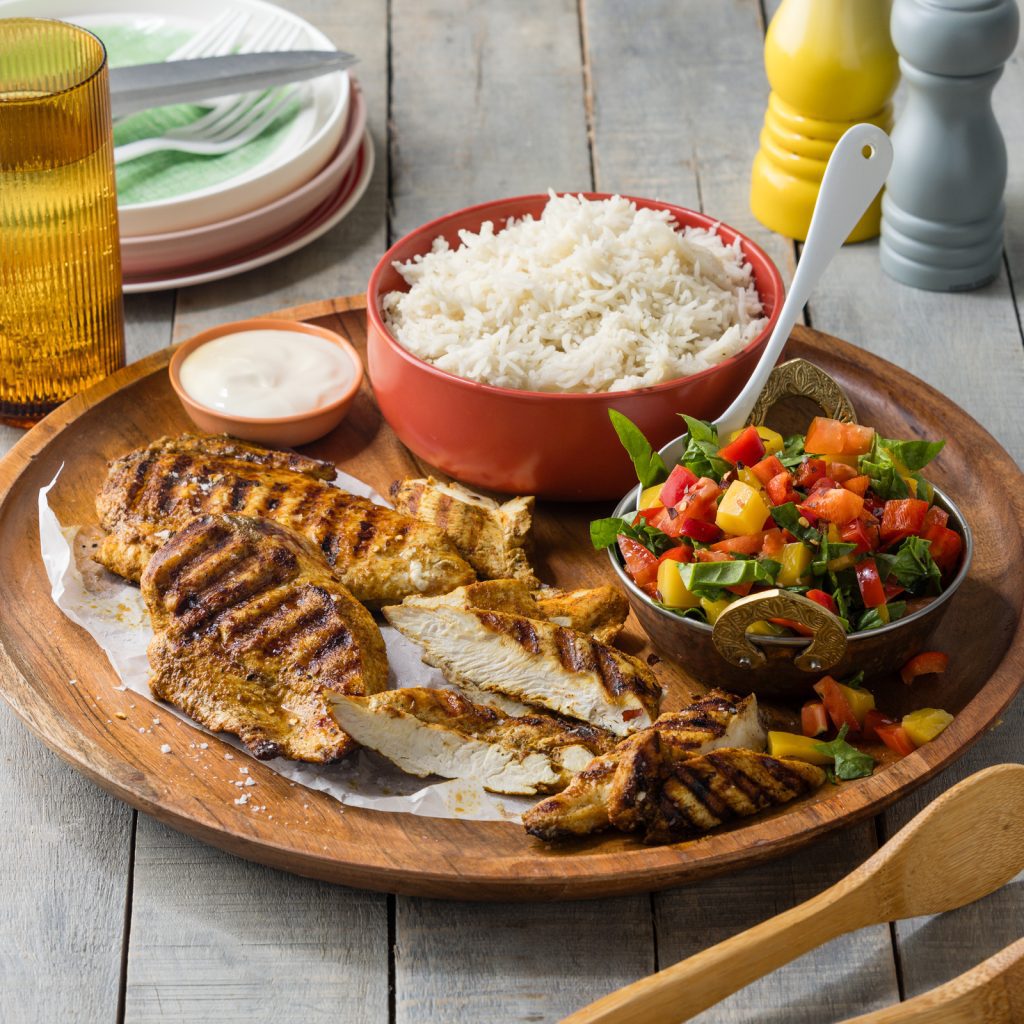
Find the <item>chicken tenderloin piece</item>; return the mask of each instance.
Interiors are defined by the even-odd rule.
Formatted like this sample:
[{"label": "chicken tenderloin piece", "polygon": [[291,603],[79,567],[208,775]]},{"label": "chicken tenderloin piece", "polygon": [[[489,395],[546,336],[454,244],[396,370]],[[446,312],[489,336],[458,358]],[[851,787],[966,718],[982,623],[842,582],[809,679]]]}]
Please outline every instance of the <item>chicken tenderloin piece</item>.
[{"label": "chicken tenderloin piece", "polygon": [[370,613],[342,586],[317,549],[294,531],[265,519],[228,515],[196,517],[151,557],[142,576],[141,587],[155,633],[148,649],[153,695],[175,706],[212,731],[236,734],[256,758],[284,757],[315,763],[330,763],[345,757],[356,745],[332,717],[324,690],[360,695],[373,694],[387,686],[388,665],[382,636]]},{"label": "chicken tenderloin piece", "polygon": [[450,689],[404,688],[361,697],[327,693],[335,718],[344,730],[362,745],[376,751],[409,774],[421,777],[433,775],[479,783],[494,793],[529,795],[559,791],[596,754],[615,745],[612,735],[588,725],[565,723],[543,714],[515,718],[493,708],[475,704]]},{"label": "chicken tenderloin piece", "polygon": [[492,692],[604,728],[620,737],[650,725],[658,713],[662,692],[654,674],[645,663],[578,632],[537,619],[486,610],[445,606],[425,607],[412,601],[382,609],[388,621],[424,649],[423,661],[440,669],[451,683]]},{"label": "chicken tenderloin piece", "polygon": [[715,689],[683,709],[661,715],[653,725],[619,743],[613,751],[593,759],[563,792],[538,804],[523,816],[528,831],[542,839],[551,840],[592,833],[615,825],[629,832],[639,826],[640,810],[657,792],[662,765],[702,755],[721,747],[746,747],[762,751],[767,739],[753,695],[740,699]]},{"label": "chicken tenderloin piece", "polygon": [[539,585],[527,555],[535,499],[531,497],[516,497],[500,505],[494,500],[474,493],[455,483],[444,484],[430,477],[423,479],[407,479],[393,482],[389,491],[396,510],[439,528],[452,540],[461,554],[482,577],[491,579],[516,578],[532,586]]},{"label": "chicken tenderloin piece", "polygon": [[475,579],[473,568],[459,555],[452,541],[438,529],[330,485],[336,471],[331,464],[295,454],[264,449],[223,436],[189,434],[163,438],[112,461],[96,503],[101,525],[108,531],[96,559],[115,574],[137,582],[152,554],[171,536],[197,516],[207,514],[235,514],[269,519],[297,531],[314,544],[356,599],[370,606],[399,601],[410,595],[444,593]]}]

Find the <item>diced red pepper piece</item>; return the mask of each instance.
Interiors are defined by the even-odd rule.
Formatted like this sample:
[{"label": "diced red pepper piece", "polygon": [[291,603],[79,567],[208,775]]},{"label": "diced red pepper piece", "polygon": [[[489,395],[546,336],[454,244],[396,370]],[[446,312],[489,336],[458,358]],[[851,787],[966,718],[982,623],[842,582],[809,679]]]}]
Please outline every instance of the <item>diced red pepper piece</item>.
[{"label": "diced red pepper piece", "polygon": [[677,465],[672,470],[659,493],[662,504],[667,507],[674,507],[678,505],[686,492],[698,481],[698,477],[685,466]]},{"label": "diced red pepper piece", "polygon": [[835,679],[830,676],[824,676],[814,685],[813,689],[820,697],[835,727],[839,729],[846,725],[850,733],[860,733],[861,725],[849,702]]},{"label": "diced red pepper piece", "polygon": [[752,581],[747,583],[739,584],[725,587],[724,589],[731,593],[740,596],[747,596],[751,591],[753,587]]},{"label": "diced red pepper piece", "polygon": [[815,481],[809,488],[809,493],[815,493],[824,490],[832,490],[842,486],[828,476],[824,476]]},{"label": "diced red pepper piece", "polygon": [[658,565],[666,561],[675,561],[685,563],[693,562],[693,549],[688,545],[681,545],[672,548],[664,552],[658,559]]},{"label": "diced red pepper piece", "polygon": [[777,528],[768,529],[763,532],[763,541],[760,556],[768,559],[777,560],[781,557],[783,548],[786,542],[783,532]]},{"label": "diced red pepper piece", "polygon": [[843,481],[842,486],[863,498],[867,491],[870,485],[870,477],[866,475],[858,475]]},{"label": "diced red pepper piece", "polygon": [[841,455],[844,451],[845,435],[843,428],[844,424],[838,420],[822,417],[815,417],[811,422],[805,436],[805,450],[815,454]]},{"label": "diced red pepper piece", "polygon": [[937,506],[932,505],[928,510],[924,519],[923,526],[925,530],[934,525],[945,527],[948,525],[949,514]]},{"label": "diced red pepper piece", "polygon": [[661,505],[638,510],[634,519],[632,525],[636,525],[641,521],[645,521],[650,524],[654,524],[662,515],[666,511]]},{"label": "diced red pepper piece", "polygon": [[903,684],[910,685],[919,675],[936,674],[945,672],[948,666],[949,658],[945,653],[934,651],[927,651],[919,654],[909,660],[902,668],[900,673]]},{"label": "diced red pepper piece", "polygon": [[822,459],[812,458],[806,458],[798,467],[795,477],[796,486],[805,490],[810,488],[818,480],[827,476],[827,465]]},{"label": "diced red pepper piece", "polygon": [[721,448],[718,453],[719,457],[735,465],[753,466],[762,460],[765,454],[765,449],[763,440],[754,426],[748,426],[733,441]]},{"label": "diced red pepper piece", "polygon": [[911,535],[918,535],[922,529],[928,509],[928,503],[919,499],[893,499],[885,502],[881,523],[881,538],[884,543],[888,544]]},{"label": "diced red pepper piece", "polygon": [[680,515],[693,519],[714,520],[716,512],[716,504],[722,493],[721,486],[710,478],[701,477],[689,489],[676,507]]},{"label": "diced red pepper piece", "polygon": [[872,708],[867,711],[862,728],[863,738],[869,742],[883,742],[877,730],[879,726],[888,725],[898,725],[899,723],[878,709]]},{"label": "diced red pepper piece", "polygon": [[877,526],[872,525],[858,518],[840,527],[840,537],[843,542],[856,544],[857,546],[853,554],[858,555],[875,550],[879,543],[879,535]]},{"label": "diced red pepper piece", "polygon": [[657,578],[658,560],[649,550],[636,541],[623,535],[619,535],[617,539],[619,548],[625,562],[626,568],[637,585],[643,587],[648,584],[654,584]]},{"label": "diced red pepper piece", "polygon": [[841,484],[858,476],[858,470],[853,467],[841,462],[830,462],[827,467],[828,476],[835,481]]},{"label": "diced red pepper piece", "polygon": [[875,725],[875,732],[885,745],[901,756],[906,756],[913,753],[916,747],[902,726],[897,723],[881,723]]},{"label": "diced red pepper piece", "polygon": [[832,596],[826,592],[819,589],[812,589],[807,591],[806,597],[832,613],[837,614],[838,609],[835,601]]},{"label": "diced red pepper piece", "polygon": [[883,587],[885,593],[886,601],[887,602],[898,596],[907,589],[902,585],[890,578],[884,582]]},{"label": "diced red pepper piece", "polygon": [[804,704],[801,710],[801,721],[802,731],[805,736],[814,737],[823,735],[828,732],[829,724],[827,712],[823,703],[819,701],[811,701]]},{"label": "diced red pepper piece", "polygon": [[730,537],[713,544],[711,549],[736,554],[755,555],[760,552],[763,544],[763,533],[759,533]]},{"label": "diced red pepper piece", "polygon": [[863,508],[863,498],[841,487],[830,490],[817,491],[810,495],[802,506],[802,510],[809,510],[817,517],[838,525],[846,523],[858,517]]},{"label": "diced red pepper piece", "polygon": [[781,473],[785,472],[785,468],[779,459],[774,454],[763,459],[755,465],[750,467],[752,472],[762,484],[767,485],[770,480]]},{"label": "diced red pepper piece", "polygon": [[866,608],[873,608],[878,607],[886,603],[885,593],[874,558],[867,558],[857,564],[855,568],[858,584],[863,602]]},{"label": "diced red pepper piece", "polygon": [[799,497],[793,487],[794,478],[790,472],[784,471],[771,479],[765,487],[770,501],[775,506],[798,501]]},{"label": "diced red pepper piece", "polygon": [[930,542],[930,554],[934,561],[943,572],[950,572],[958,566],[962,548],[962,540],[956,532],[944,526],[933,524],[925,530],[923,537]]},{"label": "diced red pepper piece", "polygon": [[781,617],[775,617],[767,620],[773,624],[790,630],[799,636],[810,637],[814,635],[814,630],[795,620]]}]

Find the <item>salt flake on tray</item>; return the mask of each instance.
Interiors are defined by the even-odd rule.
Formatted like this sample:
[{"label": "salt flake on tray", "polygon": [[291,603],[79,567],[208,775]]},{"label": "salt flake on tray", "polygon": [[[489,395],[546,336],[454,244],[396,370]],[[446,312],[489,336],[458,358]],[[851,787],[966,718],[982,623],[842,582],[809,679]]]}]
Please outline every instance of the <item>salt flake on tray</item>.
[{"label": "salt flake on tray", "polygon": [[[87,631],[106,654],[122,685],[116,689],[130,689],[183,721],[203,735],[213,735],[173,707],[153,700],[148,684],[149,670],[146,648],[153,634],[139,588],[97,567],[91,557],[96,534],[95,528],[61,524],[50,506],[49,495],[58,482],[60,470],[49,485],[40,490],[38,502],[41,556],[51,587],[51,598],[67,617]],[[322,791],[343,804],[373,810],[415,814],[436,818],[503,821],[518,821],[521,813],[535,802],[532,798],[494,795],[468,780],[447,780],[431,782],[407,775],[376,754],[362,748],[338,764],[324,766],[279,759],[262,762],[273,771],[308,788]],[[389,664],[389,687],[419,686],[444,687],[448,685],[439,671],[422,664],[420,648],[385,623],[381,627]],[[380,504],[388,504],[380,494],[364,482],[339,471],[334,485]],[[248,759],[249,753],[233,735],[217,734],[219,738]],[[250,796],[247,792],[233,803],[244,805]]]}]

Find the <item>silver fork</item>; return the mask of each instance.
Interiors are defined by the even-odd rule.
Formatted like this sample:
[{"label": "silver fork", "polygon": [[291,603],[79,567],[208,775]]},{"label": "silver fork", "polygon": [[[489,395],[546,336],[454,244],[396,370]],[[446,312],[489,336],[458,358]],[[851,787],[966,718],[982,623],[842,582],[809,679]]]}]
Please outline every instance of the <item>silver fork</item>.
[{"label": "silver fork", "polygon": [[209,26],[186,41],[164,59],[168,61],[172,61],[230,54],[241,37],[250,17],[249,13],[240,13],[227,11],[220,14]]}]

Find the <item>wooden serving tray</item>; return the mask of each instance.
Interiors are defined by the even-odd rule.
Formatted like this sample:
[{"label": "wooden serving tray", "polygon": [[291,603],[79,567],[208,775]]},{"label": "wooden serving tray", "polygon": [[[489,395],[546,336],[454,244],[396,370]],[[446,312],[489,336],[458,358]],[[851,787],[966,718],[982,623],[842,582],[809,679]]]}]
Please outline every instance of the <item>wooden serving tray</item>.
[{"label": "wooden serving tray", "polygon": [[[897,682],[877,690],[880,705],[897,713],[922,704],[948,708],[957,718],[940,738],[865,780],[824,787],[813,798],[689,843],[649,848],[624,836],[601,836],[556,848],[534,841],[516,824],[434,819],[344,807],[324,794],[296,786],[256,761],[246,761],[259,787],[247,790],[265,811],[234,805],[239,762],[224,759],[229,747],[212,738],[206,751],[198,749],[199,734],[169,713],[148,733],[156,708],[131,691],[123,692],[103,653],[52,604],[39,552],[37,496],[63,463],[63,475],[49,498],[62,523],[95,523],[93,502],[109,459],[159,436],[191,428],[167,381],[170,348],[128,367],[55,411],[20,441],[0,465],[0,547],[5,557],[0,582],[0,689],[17,714],[53,750],[108,791],[167,824],[235,854],[281,869],[349,885],[412,895],[497,900],[575,899],[654,890],[750,865],[808,843],[820,834],[878,812],[962,754],[998,717],[1024,681],[1021,569],[1024,564],[1024,478],[1013,461],[975,421],[933,389],[900,369],[835,338],[797,327],[785,354],[809,358],[834,376],[853,400],[861,421],[878,427],[886,436],[948,438],[932,477],[960,504],[975,534],[975,563],[934,643],[952,656],[948,673],[916,683],[912,692]],[[394,478],[424,471],[382,420],[366,385],[341,428],[309,449],[384,491]],[[587,523],[606,508],[542,503],[536,517],[538,575],[557,585],[592,585],[612,579],[606,559],[590,548]],[[365,349],[365,317],[362,297],[314,303],[275,315],[329,326]],[[668,708],[680,705],[691,688],[685,674],[664,662],[655,668],[669,689]],[[633,653],[650,653],[632,618],[623,645]]]}]

